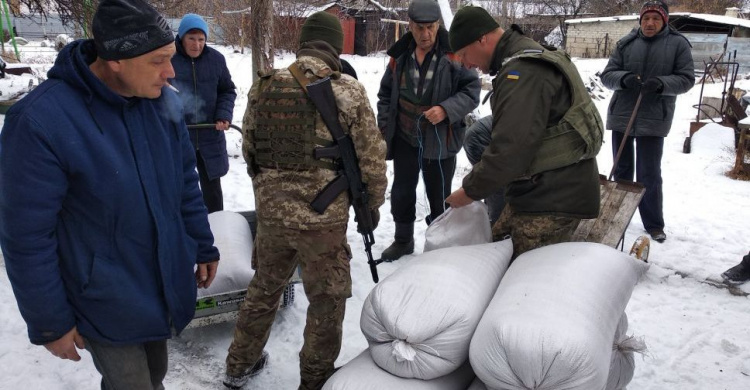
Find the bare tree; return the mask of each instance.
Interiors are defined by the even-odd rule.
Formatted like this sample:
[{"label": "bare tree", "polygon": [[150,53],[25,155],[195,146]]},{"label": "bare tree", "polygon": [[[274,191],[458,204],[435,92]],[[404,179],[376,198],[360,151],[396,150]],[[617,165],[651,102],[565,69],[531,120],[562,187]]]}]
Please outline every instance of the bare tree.
[{"label": "bare tree", "polygon": [[670,12],[685,12],[704,13],[722,15],[726,13],[726,8],[735,7],[739,8],[743,6],[743,0],[674,0],[666,2],[670,7]]},{"label": "bare tree", "polygon": [[253,75],[253,81],[257,80],[257,71],[262,70],[269,70],[273,68],[274,59],[273,44],[273,21],[274,17],[273,6],[273,0],[254,0],[251,16],[251,41],[252,53]]},{"label": "bare tree", "polygon": [[564,23],[566,19],[574,19],[580,17],[587,12],[587,9],[590,5],[591,0],[541,0],[540,2],[542,5],[545,12],[554,16],[558,23],[562,37],[562,44],[564,49],[567,37],[567,25]]},{"label": "bare tree", "polygon": [[589,7],[586,9],[597,16],[607,16],[637,14],[645,0],[590,0]]}]

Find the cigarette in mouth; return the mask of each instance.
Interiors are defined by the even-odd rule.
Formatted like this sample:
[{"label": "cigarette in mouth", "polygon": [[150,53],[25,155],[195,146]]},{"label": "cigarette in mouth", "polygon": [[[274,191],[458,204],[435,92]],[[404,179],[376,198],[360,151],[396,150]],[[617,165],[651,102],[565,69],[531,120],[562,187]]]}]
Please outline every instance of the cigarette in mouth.
[{"label": "cigarette in mouth", "polygon": [[177,93],[180,93],[180,91],[169,83],[166,83],[166,86],[170,89]]}]

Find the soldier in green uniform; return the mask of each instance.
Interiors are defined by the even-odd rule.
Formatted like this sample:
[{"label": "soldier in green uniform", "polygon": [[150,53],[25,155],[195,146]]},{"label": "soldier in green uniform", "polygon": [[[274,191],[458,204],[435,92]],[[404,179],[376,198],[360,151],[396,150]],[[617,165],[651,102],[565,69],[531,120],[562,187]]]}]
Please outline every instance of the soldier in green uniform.
[{"label": "soldier in green uniform", "polygon": [[346,238],[350,204],[346,191],[337,196],[322,214],[315,212],[309,204],[322,189],[337,176],[335,160],[314,157],[314,148],[332,145],[332,137],[295,75],[312,82],[325,77],[331,77],[341,125],[350,135],[357,153],[363,181],[367,186],[373,222],[377,226],[379,206],[383,204],[386,186],[385,143],[376,125],[376,120],[364,87],[352,77],[341,73],[342,67],[339,58],[343,44],[343,33],[339,20],[331,14],[319,11],[308,18],[302,28],[297,59],[290,68],[270,71],[253,84],[243,122],[243,152],[253,184],[257,208],[258,227],[255,245],[256,273],[248,288],[247,296],[241,308],[226,362],[225,386],[238,389],[263,368],[268,358],[264,350],[283,290],[298,266],[309,303],[303,346],[300,353],[301,389],[320,389],[334,370],[334,363],[340,351],[346,299],[351,296],[350,251]]},{"label": "soldier in green uniform", "polygon": [[482,8],[469,6],[460,9],[456,14],[449,33],[452,48],[466,66],[494,75],[492,100],[492,139],[480,160],[463,180],[463,185],[445,200],[453,207],[461,207],[474,200],[483,199],[505,186],[506,207],[493,227],[493,235],[496,240],[508,235],[513,239],[514,257],[534,248],[569,240],[581,219],[598,217],[600,200],[598,170],[595,158],[601,146],[603,129],[601,119],[582,82],[576,68],[564,52],[544,47],[527,37],[514,24],[507,32]]}]

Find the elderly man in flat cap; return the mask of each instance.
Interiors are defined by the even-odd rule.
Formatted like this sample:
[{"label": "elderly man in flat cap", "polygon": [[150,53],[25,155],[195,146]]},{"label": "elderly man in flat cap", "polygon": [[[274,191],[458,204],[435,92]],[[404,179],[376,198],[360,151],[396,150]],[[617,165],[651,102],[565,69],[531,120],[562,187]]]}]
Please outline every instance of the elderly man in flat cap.
[{"label": "elderly man in flat cap", "polygon": [[413,0],[408,9],[409,31],[387,51],[391,59],[385,71],[378,94],[378,125],[387,142],[387,160],[393,160],[394,176],[391,193],[391,211],[395,225],[395,235],[393,244],[383,251],[381,256],[384,261],[393,261],[414,251],[414,240],[413,236],[417,202],[416,191],[421,171],[430,213],[425,217],[428,224],[443,213],[446,207],[445,200],[450,193],[456,162],[456,155],[462,147],[466,129],[464,117],[479,105],[480,82],[475,71],[463,68],[455,59],[449,44],[447,31],[440,24],[440,7],[435,0]]},{"label": "elderly man in flat cap", "polygon": [[93,40],[77,40],[61,50],[47,80],[9,110],[0,138],[0,240],[10,281],[32,344],[44,345],[52,354],[62,359],[81,360],[76,348],[87,348],[102,378],[102,389],[160,389],[168,367],[167,339],[184,328],[194,315],[196,287],[209,287],[216,271],[218,258],[198,184],[195,157],[182,116],[180,100],[165,84],[174,74],[170,59],[175,52],[174,37],[164,18],[142,0],[102,0],[93,19]]},{"label": "elderly man in flat cap", "polygon": [[565,52],[542,46],[524,35],[518,26],[514,25],[508,30],[503,30],[488,12],[481,7],[466,6],[457,12],[450,29],[451,46],[461,58],[465,66],[493,75],[493,93],[490,100],[492,109],[492,131],[490,143],[477,163],[463,180],[463,186],[448,197],[447,202],[453,207],[461,207],[505,188],[506,205],[493,228],[493,238],[497,240],[509,234],[513,238],[514,258],[531,249],[569,240],[581,219],[598,217],[600,201],[598,171],[595,157],[601,148],[603,128],[601,120],[575,66]]}]

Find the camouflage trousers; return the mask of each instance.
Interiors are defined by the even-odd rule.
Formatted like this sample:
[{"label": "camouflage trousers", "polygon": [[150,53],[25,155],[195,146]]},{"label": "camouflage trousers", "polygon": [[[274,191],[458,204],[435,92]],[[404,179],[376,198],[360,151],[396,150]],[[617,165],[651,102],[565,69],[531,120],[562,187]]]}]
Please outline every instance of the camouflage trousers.
[{"label": "camouflage trousers", "polygon": [[548,245],[570,241],[572,235],[580,222],[580,218],[576,218],[548,215],[527,215],[514,213],[509,205],[506,205],[492,228],[493,241],[498,241],[510,236],[513,243],[513,259],[530,250]]},{"label": "camouflage trousers", "polygon": [[285,287],[299,265],[304,289],[309,302],[306,325],[304,331],[304,343],[300,354],[301,390],[320,389],[334,371],[334,363],[340,352],[346,299],[351,296],[351,284],[350,265],[351,251],[346,241],[346,227],[323,231],[307,231],[269,226],[259,221],[253,256],[256,261],[256,272],[248,288],[245,300],[241,306],[233,338],[226,361],[227,374],[237,376],[255,364],[260,358],[270,332]]}]

